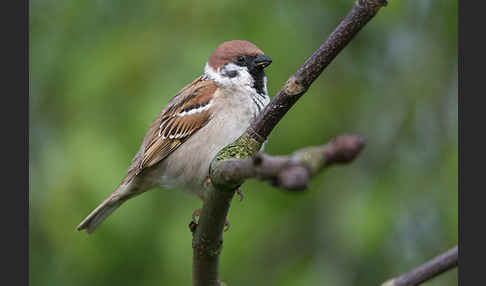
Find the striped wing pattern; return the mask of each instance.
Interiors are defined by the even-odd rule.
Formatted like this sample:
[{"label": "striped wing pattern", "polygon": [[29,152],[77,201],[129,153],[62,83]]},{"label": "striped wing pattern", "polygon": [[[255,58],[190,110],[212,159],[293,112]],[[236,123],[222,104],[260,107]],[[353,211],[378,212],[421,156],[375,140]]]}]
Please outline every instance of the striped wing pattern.
[{"label": "striped wing pattern", "polygon": [[164,159],[182,144],[186,140],[207,123],[211,116],[211,100],[217,88],[216,84],[212,81],[199,77],[179,92],[162,111],[159,116],[155,119],[147,133],[142,147],[143,152],[137,163],[138,170],[135,175],[139,173],[145,168],[152,166]]}]

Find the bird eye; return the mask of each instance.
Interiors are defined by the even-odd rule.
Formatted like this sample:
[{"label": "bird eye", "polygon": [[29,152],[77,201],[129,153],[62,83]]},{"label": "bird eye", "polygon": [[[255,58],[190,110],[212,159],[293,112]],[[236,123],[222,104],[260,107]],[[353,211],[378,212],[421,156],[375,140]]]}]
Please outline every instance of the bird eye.
[{"label": "bird eye", "polygon": [[237,56],[236,60],[237,60],[238,63],[243,64],[245,63],[245,58],[242,56]]},{"label": "bird eye", "polygon": [[238,74],[238,72],[236,71],[228,71],[225,75],[228,77],[233,78],[237,76]]}]

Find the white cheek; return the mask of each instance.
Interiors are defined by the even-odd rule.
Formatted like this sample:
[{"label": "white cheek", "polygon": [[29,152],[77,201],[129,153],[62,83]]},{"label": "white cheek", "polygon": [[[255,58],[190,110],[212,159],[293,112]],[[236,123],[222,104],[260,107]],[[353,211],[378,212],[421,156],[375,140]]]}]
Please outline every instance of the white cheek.
[{"label": "white cheek", "polygon": [[[270,100],[267,89],[267,76],[264,77],[264,87],[263,94],[258,94],[254,87],[254,80],[246,67],[241,67],[237,65],[230,63],[225,66],[222,70],[218,72],[213,70],[208,64],[206,64],[205,71],[205,75],[220,85],[225,89],[229,90],[235,94],[241,94],[250,95],[251,100],[255,105],[255,114],[259,113],[269,102]],[[223,76],[223,74],[227,73],[233,71],[235,71],[239,73],[234,77]]]},{"label": "white cheek", "polygon": [[[227,88],[239,89],[243,88],[245,89],[249,88],[251,89],[253,85],[254,81],[251,75],[248,71],[247,67],[242,67],[232,63],[228,63],[230,64],[225,65],[221,71],[222,72],[215,72],[207,63],[205,69],[205,73],[212,79],[216,82]],[[236,71],[238,74],[234,77],[230,77],[225,76],[221,75],[232,71]]]}]

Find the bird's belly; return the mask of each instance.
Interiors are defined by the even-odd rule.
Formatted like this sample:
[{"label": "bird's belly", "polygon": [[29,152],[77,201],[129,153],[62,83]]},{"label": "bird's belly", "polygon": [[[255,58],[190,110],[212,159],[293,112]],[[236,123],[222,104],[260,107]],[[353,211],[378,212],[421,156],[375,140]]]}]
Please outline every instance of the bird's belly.
[{"label": "bird's belly", "polygon": [[230,108],[221,112],[206,125],[199,130],[178,148],[173,153],[160,163],[162,168],[157,168],[150,174],[151,180],[155,186],[163,188],[181,188],[194,194],[203,196],[209,185],[205,183],[209,175],[209,168],[212,161],[218,152],[227,145],[233,142],[246,131],[256,114],[253,108],[249,105],[248,109],[242,110],[235,110]]}]

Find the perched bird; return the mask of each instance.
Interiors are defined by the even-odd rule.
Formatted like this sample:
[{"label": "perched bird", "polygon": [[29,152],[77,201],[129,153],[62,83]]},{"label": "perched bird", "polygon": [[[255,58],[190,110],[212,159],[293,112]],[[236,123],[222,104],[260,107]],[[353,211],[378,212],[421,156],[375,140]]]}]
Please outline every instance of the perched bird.
[{"label": "perched bird", "polygon": [[206,192],[213,186],[208,181],[210,163],[220,149],[231,143],[244,133],[251,123],[269,102],[267,87],[267,80],[264,70],[273,60],[267,56],[254,44],[243,40],[234,40],[223,43],[215,49],[205,66],[204,73],[177,93],[151,124],[138,151],[131,162],[125,177],[117,188],[77,226],[77,230],[85,229],[91,234],[108,216],[126,201],[154,187],[165,188],[180,188],[197,195],[204,200]]}]

